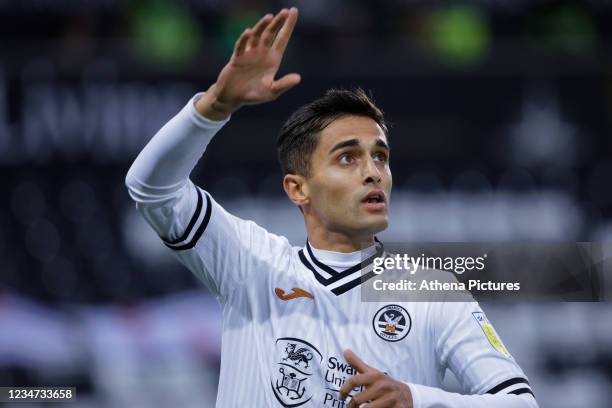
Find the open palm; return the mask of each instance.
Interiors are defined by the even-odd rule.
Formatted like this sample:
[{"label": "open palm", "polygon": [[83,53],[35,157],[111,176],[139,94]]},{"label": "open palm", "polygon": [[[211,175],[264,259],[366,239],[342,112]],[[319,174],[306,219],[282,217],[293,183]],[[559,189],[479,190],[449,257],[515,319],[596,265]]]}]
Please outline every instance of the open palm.
[{"label": "open palm", "polygon": [[279,79],[275,80],[275,76],[279,68],[284,53],[297,20],[298,10],[294,8],[281,10],[275,17],[270,14],[265,16],[252,28],[245,30],[237,41],[230,61],[222,70],[216,82],[215,91],[219,102],[233,110],[238,109],[241,105],[263,103],[274,99],[300,82],[300,76],[294,73],[286,75]]}]

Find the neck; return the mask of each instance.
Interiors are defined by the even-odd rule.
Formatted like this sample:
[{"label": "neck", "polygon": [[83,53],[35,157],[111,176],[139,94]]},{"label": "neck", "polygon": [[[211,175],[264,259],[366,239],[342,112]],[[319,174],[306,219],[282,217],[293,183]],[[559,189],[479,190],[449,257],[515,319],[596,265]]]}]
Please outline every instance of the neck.
[{"label": "neck", "polygon": [[308,225],[306,225],[309,241],[314,248],[324,250],[345,253],[359,251],[370,246],[374,243],[374,234],[368,233],[362,234],[358,234],[335,231],[331,231],[320,226],[317,227]]}]

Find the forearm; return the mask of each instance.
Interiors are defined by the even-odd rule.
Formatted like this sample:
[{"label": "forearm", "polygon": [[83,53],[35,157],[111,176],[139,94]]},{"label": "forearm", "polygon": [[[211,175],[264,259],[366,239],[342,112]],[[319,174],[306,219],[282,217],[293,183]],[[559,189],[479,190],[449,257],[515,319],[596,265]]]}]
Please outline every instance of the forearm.
[{"label": "forearm", "polygon": [[409,384],[412,395],[414,408],[425,408],[429,407],[444,408],[488,408],[492,407],[501,408],[539,408],[536,400],[529,394],[516,395],[512,394],[494,394],[472,395],[464,395],[448,392],[441,389],[422,385]]},{"label": "forearm", "polygon": [[135,200],[140,202],[155,201],[170,197],[182,187],[212,138],[229,118],[221,121],[214,121],[206,118],[197,111],[194,104],[200,95],[195,95],[183,109],[160,129],[140,153],[130,168],[126,177],[126,183],[131,195]]}]

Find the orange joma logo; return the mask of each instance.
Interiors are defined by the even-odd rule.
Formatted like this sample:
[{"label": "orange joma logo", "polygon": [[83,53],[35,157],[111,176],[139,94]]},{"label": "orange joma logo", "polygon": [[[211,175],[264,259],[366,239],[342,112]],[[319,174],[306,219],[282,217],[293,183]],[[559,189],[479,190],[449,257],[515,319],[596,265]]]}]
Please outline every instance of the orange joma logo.
[{"label": "orange joma logo", "polygon": [[309,292],[300,288],[293,287],[291,293],[285,294],[284,290],[276,287],[274,291],[278,298],[285,301],[301,297],[304,297],[314,299],[314,296]]}]

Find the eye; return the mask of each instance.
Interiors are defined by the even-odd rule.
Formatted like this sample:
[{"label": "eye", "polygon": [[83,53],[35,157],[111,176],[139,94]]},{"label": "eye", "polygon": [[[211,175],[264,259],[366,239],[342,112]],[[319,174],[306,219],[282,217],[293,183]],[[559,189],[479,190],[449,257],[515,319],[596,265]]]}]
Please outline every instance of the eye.
[{"label": "eye", "polygon": [[354,157],[350,154],[342,154],[338,159],[339,163],[342,164],[350,164],[354,162]]},{"label": "eye", "polygon": [[374,154],[374,159],[384,163],[387,163],[388,161],[388,156],[386,153],[382,152],[379,152]]}]

